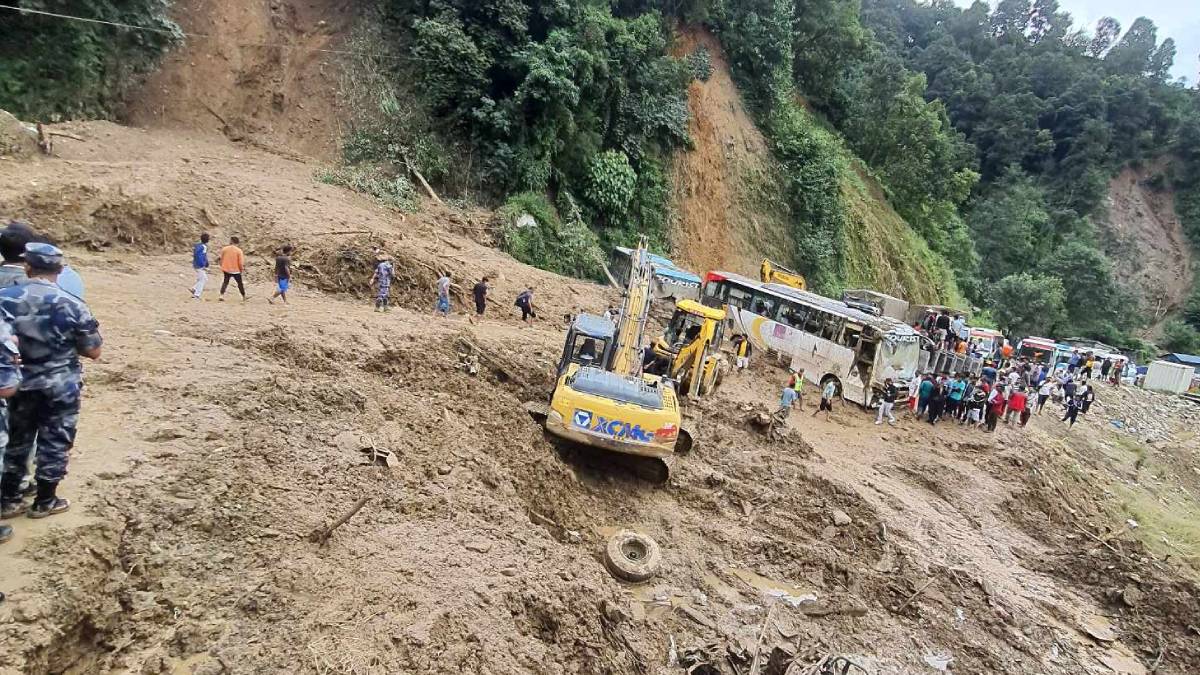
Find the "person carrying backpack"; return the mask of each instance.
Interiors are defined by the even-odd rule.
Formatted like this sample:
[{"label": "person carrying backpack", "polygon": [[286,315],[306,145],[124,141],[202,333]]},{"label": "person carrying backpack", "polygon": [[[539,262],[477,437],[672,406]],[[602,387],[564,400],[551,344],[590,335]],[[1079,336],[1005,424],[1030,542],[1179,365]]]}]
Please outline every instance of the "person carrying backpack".
[{"label": "person carrying backpack", "polygon": [[521,309],[522,315],[522,321],[527,324],[531,324],[533,319],[537,319],[536,310],[533,300],[533,296],[534,292],[532,287],[528,287],[518,295],[515,302],[515,306]]}]

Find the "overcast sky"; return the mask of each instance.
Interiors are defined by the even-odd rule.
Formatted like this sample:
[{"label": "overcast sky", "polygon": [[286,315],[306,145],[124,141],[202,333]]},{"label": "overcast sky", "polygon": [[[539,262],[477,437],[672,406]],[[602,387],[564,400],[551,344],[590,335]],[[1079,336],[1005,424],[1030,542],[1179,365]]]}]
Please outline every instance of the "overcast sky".
[{"label": "overcast sky", "polygon": [[[1200,0],[1059,0],[1060,8],[1070,13],[1076,24],[1092,31],[1097,20],[1105,16],[1116,18],[1121,24],[1123,29],[1127,29],[1138,16],[1145,16],[1153,21],[1158,28],[1158,39],[1173,38],[1176,43],[1177,51],[1172,72],[1175,77],[1186,77],[1194,86],[1200,75]],[[973,0],[956,0],[960,6],[969,6]],[[997,0],[990,0],[990,4],[994,7]]]}]

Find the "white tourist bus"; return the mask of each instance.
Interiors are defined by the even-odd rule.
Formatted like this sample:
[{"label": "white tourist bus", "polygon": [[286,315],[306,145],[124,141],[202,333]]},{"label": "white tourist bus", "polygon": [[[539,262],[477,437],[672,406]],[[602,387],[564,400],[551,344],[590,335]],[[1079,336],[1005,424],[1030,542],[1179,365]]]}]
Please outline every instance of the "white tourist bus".
[{"label": "white tourist bus", "polygon": [[837,382],[841,395],[868,408],[875,403],[886,378],[891,378],[899,391],[899,401],[907,398],[909,381],[916,376],[920,355],[919,335],[910,327],[897,319],[872,315],[821,295],[775,284],[765,284],[733,273],[709,272],[701,295],[704,304],[726,308],[731,331],[726,335],[745,334],[757,350],[779,354],[788,359],[793,370],[803,368],[809,381],[822,385],[831,378]]}]

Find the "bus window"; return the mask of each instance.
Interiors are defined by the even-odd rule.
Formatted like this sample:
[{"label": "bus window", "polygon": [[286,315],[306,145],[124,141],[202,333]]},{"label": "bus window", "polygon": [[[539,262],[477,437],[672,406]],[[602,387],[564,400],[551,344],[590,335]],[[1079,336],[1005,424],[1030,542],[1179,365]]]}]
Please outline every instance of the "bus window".
[{"label": "bus window", "polygon": [[809,313],[803,330],[808,333],[815,335],[820,335],[821,327],[830,316],[818,310],[811,309]]},{"label": "bus window", "polygon": [[709,281],[706,285],[704,291],[704,296],[724,302],[727,294],[728,285],[720,281]]},{"label": "bus window", "polygon": [[834,316],[829,316],[822,327],[821,337],[838,343],[844,322],[844,319]]},{"label": "bus window", "polygon": [[842,337],[841,344],[846,347],[857,351],[862,334],[862,328],[857,326],[847,326]]},{"label": "bus window", "polygon": [[769,318],[775,316],[775,308],[778,303],[777,299],[771,296],[759,293],[754,294],[753,304],[750,311],[755,314]]},{"label": "bus window", "polygon": [[804,325],[807,315],[807,309],[794,303],[785,302],[781,302],[778,314],[777,321],[796,329],[803,330]]},{"label": "bus window", "polygon": [[728,287],[727,303],[741,309],[746,309],[750,307],[752,295],[749,291],[740,288],[732,287]]}]

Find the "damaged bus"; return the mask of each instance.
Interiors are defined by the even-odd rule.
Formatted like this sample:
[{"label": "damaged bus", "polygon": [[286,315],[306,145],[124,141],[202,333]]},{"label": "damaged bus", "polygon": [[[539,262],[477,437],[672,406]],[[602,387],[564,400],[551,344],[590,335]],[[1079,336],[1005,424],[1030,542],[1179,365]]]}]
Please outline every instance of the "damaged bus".
[{"label": "damaged bus", "polygon": [[733,273],[709,272],[701,295],[705,304],[726,309],[731,332],[726,335],[745,334],[757,349],[782,355],[794,371],[804,368],[806,379],[822,386],[832,378],[843,397],[868,408],[877,403],[885,378],[891,378],[900,395],[898,401],[907,398],[909,381],[916,376],[920,355],[919,335],[902,321],[863,312],[837,300],[776,284],[765,284]]}]

